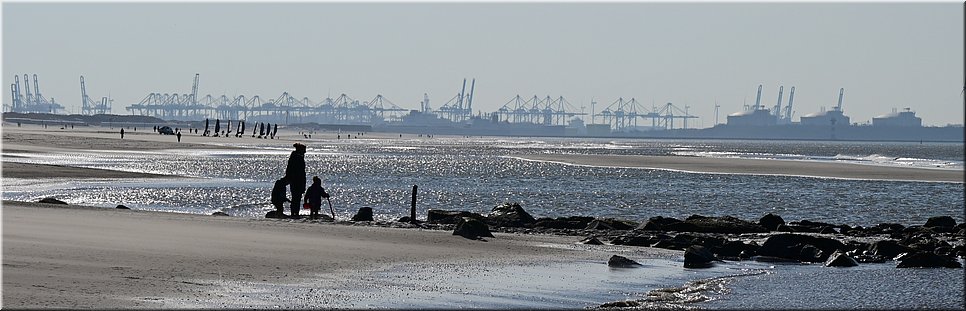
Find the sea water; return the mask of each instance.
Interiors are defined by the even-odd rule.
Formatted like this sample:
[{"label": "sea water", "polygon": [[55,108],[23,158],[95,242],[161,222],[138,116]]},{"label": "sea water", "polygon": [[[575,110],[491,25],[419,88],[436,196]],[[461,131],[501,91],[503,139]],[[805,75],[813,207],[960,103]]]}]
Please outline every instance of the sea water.
[{"label": "sea water", "polygon": [[[435,138],[431,139],[363,139],[348,141],[309,143],[306,158],[308,178],[317,174],[322,180],[338,217],[350,217],[360,207],[372,207],[377,220],[394,220],[409,214],[412,185],[418,185],[417,213],[424,216],[427,209],[450,209],[485,213],[503,202],[517,202],[536,217],[584,216],[611,217],[639,221],[655,216],[683,218],[693,214],[716,216],[730,215],[754,221],[766,213],[779,214],[788,221],[807,220],[867,226],[885,222],[919,225],[932,216],[948,215],[963,222],[963,183],[890,181],[734,174],[705,174],[652,169],[581,166],[522,160],[516,156],[553,153],[596,154],[683,155],[693,156],[794,159],[804,161],[844,162],[888,166],[909,166],[961,171],[963,167],[962,144],[735,141],[692,141],[498,138]],[[192,177],[80,181],[68,180],[22,180],[4,185],[4,199],[31,200],[52,196],[71,203],[110,207],[121,204],[132,208],[203,214],[222,211],[234,216],[261,217],[269,210],[268,201],[273,181],[283,176],[290,150],[266,143],[233,150],[90,151],[53,154],[25,154],[5,161],[81,166]]]},{"label": "sea water", "polygon": [[[729,215],[753,221],[767,213],[779,214],[788,221],[807,220],[868,226],[886,222],[912,225],[924,223],[929,217],[947,215],[963,223],[963,183],[893,181],[737,174],[706,174],[654,169],[577,166],[520,159],[527,154],[591,154],[666,155],[857,163],[866,165],[914,167],[963,171],[963,144],[944,143],[821,142],[494,138],[436,138],[428,139],[362,139],[307,143],[307,176],[320,175],[338,218],[347,219],[360,207],[372,207],[377,220],[392,220],[408,215],[412,185],[418,185],[418,216],[430,209],[466,210],[485,214],[496,205],[516,201],[535,217],[590,216],[642,221],[654,216],[683,218],[693,214],[712,216]],[[647,294],[676,293],[698,293],[692,305],[714,308],[954,308],[963,304],[963,269],[895,269],[894,263],[865,265],[848,269],[825,268],[818,265],[777,266],[755,263],[732,263],[709,270],[682,270],[656,261],[651,268],[629,272],[602,268],[599,262],[579,262],[549,269],[517,267],[519,274],[535,273],[551,281],[541,287],[502,281],[498,284],[529,290],[513,297],[483,292],[469,297],[462,293],[481,290],[474,285],[436,279],[436,285],[470,289],[445,293],[429,305],[425,300],[411,300],[406,306],[420,308],[460,306],[470,299],[478,299],[473,305],[493,308],[550,306],[581,307],[614,300],[645,299]],[[177,177],[91,180],[4,179],[3,199],[30,201],[52,196],[70,203],[108,207],[123,204],[134,209],[203,214],[221,211],[240,217],[261,217],[272,208],[267,204],[273,182],[283,176],[290,149],[270,143],[237,145],[245,149],[207,149],[144,151],[86,151],[46,154],[18,154],[3,161],[77,166],[172,175]],[[628,274],[656,272],[668,274],[658,278],[642,278],[637,282],[612,282]],[[367,307],[383,307],[387,297],[376,296],[370,300],[354,299]],[[589,277],[575,283],[565,271],[584,271]],[[369,275],[382,279],[401,272],[389,269]],[[493,282],[493,274],[469,277],[477,282]]]}]

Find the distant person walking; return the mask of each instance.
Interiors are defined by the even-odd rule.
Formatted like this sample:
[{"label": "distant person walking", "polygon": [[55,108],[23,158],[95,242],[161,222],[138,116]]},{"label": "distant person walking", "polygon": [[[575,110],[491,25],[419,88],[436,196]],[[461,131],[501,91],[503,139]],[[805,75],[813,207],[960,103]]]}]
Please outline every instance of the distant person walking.
[{"label": "distant person walking", "polygon": [[321,180],[318,176],[314,176],[312,185],[307,189],[305,196],[305,203],[310,204],[310,219],[317,219],[319,215],[319,211],[321,207],[321,203],[323,198],[328,198],[329,196],[321,185]]},{"label": "distant person walking", "polygon": [[179,130],[176,135],[177,137],[178,142],[180,143],[181,141],[181,136],[182,136]]},{"label": "distant person walking", "polygon": [[285,177],[284,177],[277,180],[274,185],[271,196],[271,204],[275,207],[276,211],[276,216],[280,218],[284,217],[284,202],[291,202],[286,196],[286,186],[289,184]]},{"label": "distant person walking", "polygon": [[122,140],[124,137],[124,130],[122,127],[120,130],[120,136]]},{"label": "distant person walking", "polygon": [[278,128],[277,123],[274,125],[274,129],[272,133],[272,138],[274,139],[277,134],[277,132]]},{"label": "distant person walking", "polygon": [[304,156],[306,152],[306,146],[300,143],[296,143],[292,145],[296,149],[291,154],[288,160],[286,169],[285,178],[289,181],[290,189],[292,195],[290,209],[292,218],[299,218],[299,208],[298,203],[301,202],[302,196],[305,191],[305,181],[306,177]]}]

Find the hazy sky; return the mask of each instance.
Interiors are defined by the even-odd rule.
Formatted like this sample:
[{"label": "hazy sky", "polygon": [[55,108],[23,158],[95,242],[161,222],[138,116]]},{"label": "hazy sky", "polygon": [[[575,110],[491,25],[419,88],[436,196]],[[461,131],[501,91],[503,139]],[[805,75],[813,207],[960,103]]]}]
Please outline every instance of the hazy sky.
[{"label": "hazy sky", "polygon": [[784,107],[790,86],[796,86],[794,118],[836,105],[839,87],[845,87],[844,111],[855,122],[870,122],[872,117],[891,112],[892,108],[912,108],[926,125],[964,124],[964,11],[962,3],[609,3],[205,3],[2,3],[3,103],[9,103],[13,75],[39,74],[41,93],[79,114],[80,106],[79,76],[84,74],[89,95],[96,99],[109,94],[115,99],[114,113],[125,114],[124,106],[138,102],[149,93],[190,93],[194,73],[201,73],[200,95],[257,96],[272,100],[284,92],[318,101],[344,93],[358,100],[368,100],[380,94],[403,108],[417,109],[425,92],[436,109],[459,92],[463,78],[476,78],[474,109],[488,112],[497,110],[515,96],[563,97],[590,113],[590,99],[596,100],[598,112],[620,98],[635,98],[648,107],[671,102],[702,118],[691,125],[713,126],[715,100],[721,107],[720,118],[754,103],[757,86],[763,84],[763,105],[774,106],[780,84],[785,86]]}]

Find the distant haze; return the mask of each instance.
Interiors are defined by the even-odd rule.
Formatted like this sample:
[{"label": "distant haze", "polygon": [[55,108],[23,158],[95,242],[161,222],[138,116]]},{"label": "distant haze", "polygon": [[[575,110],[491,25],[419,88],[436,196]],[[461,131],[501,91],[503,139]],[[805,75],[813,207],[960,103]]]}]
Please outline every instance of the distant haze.
[{"label": "distant haze", "polygon": [[9,104],[13,75],[38,74],[43,97],[53,98],[72,113],[80,113],[79,75],[85,76],[88,94],[95,99],[110,95],[114,100],[113,113],[127,114],[123,107],[138,102],[151,92],[190,94],[194,73],[201,73],[199,95],[259,96],[266,101],[286,91],[297,98],[308,97],[316,102],[344,93],[364,102],[380,94],[403,108],[416,109],[427,92],[435,109],[459,93],[463,78],[476,79],[474,111],[493,112],[516,96],[563,97],[589,114],[594,99],[597,113],[621,97],[634,98],[648,108],[670,102],[701,118],[689,122],[689,126],[710,127],[715,121],[714,104],[720,105],[719,122],[724,123],[727,115],[754,104],[757,85],[763,84],[763,106],[774,107],[780,85],[786,86],[782,106],[786,106],[790,87],[795,85],[794,118],[835,106],[839,88],[845,88],[844,112],[855,122],[864,123],[895,108],[912,108],[926,125],[964,124],[964,11],[962,3],[607,3],[206,3],[2,3],[4,104]]}]

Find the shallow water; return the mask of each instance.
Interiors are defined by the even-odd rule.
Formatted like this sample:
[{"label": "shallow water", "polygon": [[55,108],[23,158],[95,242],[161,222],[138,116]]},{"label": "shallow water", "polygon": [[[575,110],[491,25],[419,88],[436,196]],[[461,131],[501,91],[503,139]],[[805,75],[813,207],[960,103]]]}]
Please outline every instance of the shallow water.
[{"label": "shallow water", "polygon": [[[515,155],[541,153],[632,154],[672,154],[685,152],[740,153],[747,157],[772,148],[775,154],[795,154],[810,161],[840,161],[839,153],[864,151],[904,158],[961,163],[962,145],[940,144],[859,143],[859,148],[839,142],[714,142],[623,140],[526,139],[522,138],[481,139],[446,139],[422,140],[356,140],[351,142],[310,144],[306,158],[308,174],[322,176],[337,216],[350,217],[360,207],[372,207],[378,220],[392,220],[408,215],[411,185],[419,185],[418,214],[424,216],[427,209],[457,209],[484,213],[503,202],[519,202],[536,218],[576,215],[620,218],[639,221],[655,216],[686,217],[692,214],[728,215],[754,220],[767,213],[777,213],[789,221],[802,219],[870,226],[882,222],[918,224],[933,216],[949,215],[963,222],[963,185],[958,183],[852,180],[808,177],[694,173],[636,168],[606,168],[520,160]],[[133,208],[208,214],[220,210],[236,216],[259,217],[270,209],[267,203],[273,181],[283,175],[289,150],[267,145],[249,145],[244,150],[176,150],[145,152],[81,152],[58,154],[26,154],[24,158],[9,158],[4,161],[70,165],[196,177],[190,178],[90,181],[58,181],[58,187],[38,186],[43,181],[26,181],[5,185],[3,197],[18,200],[33,200],[51,195],[71,203],[112,207],[120,203]],[[904,166],[900,163],[877,165]]]}]

